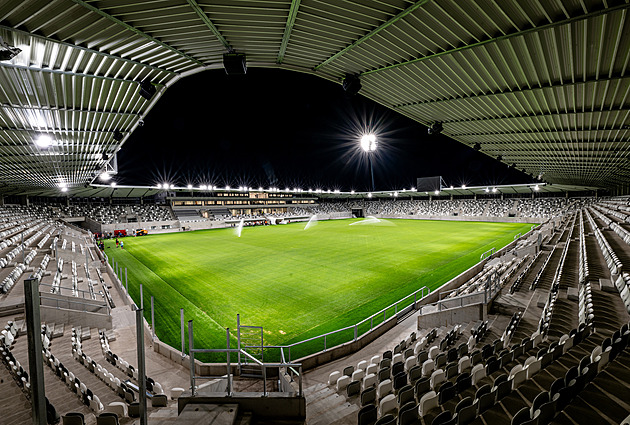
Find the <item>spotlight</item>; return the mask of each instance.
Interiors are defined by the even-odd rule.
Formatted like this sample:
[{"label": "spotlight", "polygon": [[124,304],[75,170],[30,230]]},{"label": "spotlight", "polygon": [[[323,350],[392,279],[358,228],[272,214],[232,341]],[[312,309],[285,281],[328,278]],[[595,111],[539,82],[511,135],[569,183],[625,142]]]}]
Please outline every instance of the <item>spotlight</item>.
[{"label": "spotlight", "polygon": [[124,136],[120,131],[116,130],[113,134],[113,138],[114,140],[119,142],[122,141],[122,140]]},{"label": "spotlight", "polygon": [[364,135],[361,138],[360,144],[362,149],[366,152],[372,152],[376,150],[378,143],[376,137],[373,133],[368,134]]},{"label": "spotlight", "polygon": [[409,190],[414,191],[417,189],[414,187],[413,187]]},{"label": "spotlight", "polygon": [[516,164],[514,163],[512,163],[511,167],[515,169],[516,169]]},{"label": "spotlight", "polygon": [[35,143],[40,147],[45,148],[49,147],[52,143],[52,139],[47,135],[41,135],[36,139]]},{"label": "spotlight", "polygon": [[21,49],[11,46],[7,43],[0,36],[0,61],[7,61],[12,59],[20,53]]},{"label": "spotlight", "polygon": [[433,123],[432,123],[430,127],[428,129],[428,134],[431,135],[437,135],[441,133],[443,129],[443,126],[441,122],[437,121]]},{"label": "spotlight", "polygon": [[149,79],[144,79],[140,84],[139,94],[148,101],[154,96],[156,92],[156,88],[151,82]]},{"label": "spotlight", "polygon": [[466,189],[466,185],[464,183],[461,187],[462,189]]},{"label": "spotlight", "polygon": [[112,182],[111,185],[112,188],[116,187],[116,183],[114,182]]},{"label": "spotlight", "polygon": [[490,189],[487,187],[483,190],[487,193],[489,193]]},{"label": "spotlight", "polygon": [[227,75],[242,75],[246,74],[247,69],[246,64],[246,58],[245,54],[234,52],[223,54],[223,64]]},{"label": "spotlight", "polygon": [[190,184],[188,184],[187,187],[188,189],[192,189],[194,187]]},{"label": "spotlight", "polygon": [[538,184],[534,186],[534,190],[537,191],[539,191],[540,188]]},{"label": "spotlight", "polygon": [[68,190],[68,188],[66,187],[62,187],[61,190],[61,192],[67,192]]},{"label": "spotlight", "polygon": [[394,192],[393,195],[394,197],[398,197],[398,192]]},{"label": "spotlight", "polygon": [[353,96],[357,94],[362,88],[359,76],[347,73],[342,81],[342,85],[345,92],[347,96]]},{"label": "spotlight", "polygon": [[498,155],[496,159],[498,160],[496,161],[502,161],[503,159],[502,155]]},{"label": "spotlight", "polygon": [[493,187],[492,190],[493,193],[496,193],[497,192],[497,188],[495,187]]},{"label": "spotlight", "polygon": [[368,198],[372,198],[372,193],[368,193]]},{"label": "spotlight", "polygon": [[355,191],[353,190],[351,190],[351,194],[355,194]]},{"label": "spotlight", "polygon": [[436,189],[434,192],[435,195],[439,195],[440,191]]},{"label": "spotlight", "polygon": [[101,176],[99,176],[102,181],[106,181],[110,180],[112,176],[108,172],[104,172],[99,175]]},{"label": "spotlight", "polygon": [[477,151],[480,151],[481,150],[481,146],[480,143],[476,143],[473,145],[473,149]]}]

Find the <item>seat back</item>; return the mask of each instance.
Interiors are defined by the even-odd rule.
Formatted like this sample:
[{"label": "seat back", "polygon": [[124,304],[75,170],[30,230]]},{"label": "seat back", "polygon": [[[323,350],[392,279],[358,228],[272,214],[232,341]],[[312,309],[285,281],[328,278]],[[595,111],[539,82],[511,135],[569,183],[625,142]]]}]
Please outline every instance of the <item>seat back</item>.
[{"label": "seat back", "polygon": [[375,402],[377,393],[376,388],[369,388],[362,391],[360,397],[362,407],[363,406],[365,406],[369,404],[373,404]]},{"label": "seat back", "polygon": [[358,417],[358,425],[374,425],[377,420],[378,415],[377,413],[377,409],[375,405],[366,405],[359,410]]}]

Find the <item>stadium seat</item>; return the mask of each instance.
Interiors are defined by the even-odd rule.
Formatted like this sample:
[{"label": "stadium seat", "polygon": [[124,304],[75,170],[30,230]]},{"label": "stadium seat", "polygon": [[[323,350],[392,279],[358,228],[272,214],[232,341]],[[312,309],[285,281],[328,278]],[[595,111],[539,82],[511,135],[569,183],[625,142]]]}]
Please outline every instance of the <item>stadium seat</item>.
[{"label": "stadium seat", "polygon": [[428,412],[433,409],[439,407],[438,399],[437,395],[435,391],[430,391],[423,395],[419,401],[419,412],[420,416],[424,416]]},{"label": "stadium seat", "polygon": [[350,377],[346,375],[343,375],[337,380],[336,385],[337,392],[342,392],[352,381]]},{"label": "stadium seat", "polygon": [[335,372],[331,372],[329,376],[328,383],[330,385],[336,385],[336,384],[338,380],[341,376],[341,373],[338,371],[333,371]]},{"label": "stadium seat", "polygon": [[392,392],[393,385],[391,380],[387,379],[379,384],[377,388],[377,397],[379,400],[385,396]]},{"label": "stadium seat", "polygon": [[366,375],[363,379],[363,390],[370,388],[375,386],[377,382],[377,378],[375,374],[368,374],[370,375]]},{"label": "stadium seat", "polygon": [[392,394],[388,394],[380,400],[379,405],[379,414],[382,416],[392,412],[397,409],[397,404],[395,396]]}]

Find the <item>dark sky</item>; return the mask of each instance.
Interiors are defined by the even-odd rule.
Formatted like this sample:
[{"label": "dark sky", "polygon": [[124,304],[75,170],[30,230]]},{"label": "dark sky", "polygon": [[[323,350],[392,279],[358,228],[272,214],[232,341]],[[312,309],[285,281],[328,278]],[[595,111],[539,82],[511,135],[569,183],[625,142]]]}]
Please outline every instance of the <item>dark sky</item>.
[{"label": "dark sky", "polygon": [[415,187],[415,178],[442,175],[448,185],[485,185],[529,182],[529,178],[488,157],[444,136],[429,136],[425,127],[362,96],[346,97],[341,85],[310,75],[281,70],[250,68],[245,76],[227,76],[223,70],[212,70],[184,78],[168,89],[146,118],[144,126],[136,129],[118,154],[119,173],[115,180],[120,184],[151,185],[167,182],[178,186],[208,184],[221,186],[280,187],[369,191],[370,173],[366,157],[359,147],[359,139],[365,128],[376,132],[379,144],[373,160],[376,191]]}]

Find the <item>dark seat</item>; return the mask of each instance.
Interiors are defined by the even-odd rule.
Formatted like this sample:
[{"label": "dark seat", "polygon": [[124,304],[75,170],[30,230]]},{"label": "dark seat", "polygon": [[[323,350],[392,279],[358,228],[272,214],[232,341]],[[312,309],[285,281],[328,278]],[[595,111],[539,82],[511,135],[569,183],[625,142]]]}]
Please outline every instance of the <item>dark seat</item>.
[{"label": "dark seat", "polygon": [[377,409],[375,405],[366,405],[359,410],[358,415],[358,425],[374,425],[377,420],[378,415],[377,414]]},{"label": "dark seat", "polygon": [[351,397],[360,393],[361,389],[361,382],[359,381],[351,381],[346,388],[348,397]]},{"label": "dark seat", "polygon": [[96,419],[97,421],[97,425],[119,425],[118,416],[114,413],[108,412],[104,412],[99,415]]},{"label": "dark seat", "polygon": [[457,377],[456,384],[457,393],[461,394],[461,393],[472,386],[472,379],[469,373],[462,373]]},{"label": "dark seat", "polygon": [[524,407],[516,413],[517,414],[512,418],[511,425],[521,425],[531,419],[531,416],[529,407]]},{"label": "dark seat", "polygon": [[446,381],[440,388],[440,390],[438,394],[438,400],[440,404],[443,404],[455,397],[456,393],[456,389],[452,382]]},{"label": "dark seat", "polygon": [[433,419],[432,424],[433,425],[450,425],[455,423],[455,418],[453,418],[452,414],[449,410],[445,410],[439,414]]},{"label": "dark seat", "polygon": [[361,392],[360,398],[362,407],[363,406],[365,406],[369,404],[373,404],[376,400],[376,396],[377,392],[376,388],[372,387],[365,390]]},{"label": "dark seat", "polygon": [[62,417],[62,424],[65,425],[85,425],[85,421],[83,413],[77,412],[69,412]]},{"label": "dark seat", "polygon": [[398,362],[392,365],[392,375],[395,376],[399,374],[400,372],[404,372],[404,363],[402,362]]},{"label": "dark seat", "polygon": [[406,372],[402,371],[400,372],[394,376],[393,381],[393,387],[395,391],[398,391],[409,383],[407,381],[407,377]]},{"label": "dark seat", "polygon": [[418,400],[426,393],[431,390],[430,379],[431,378],[426,377],[418,380],[415,384],[415,391],[416,397]]},{"label": "dark seat", "polygon": [[379,419],[375,424],[376,425],[395,425],[396,423],[396,417],[390,414],[387,414]]},{"label": "dark seat", "polygon": [[398,425],[415,425],[419,419],[418,405],[414,402],[410,402],[402,406],[399,411],[398,418]]},{"label": "dark seat", "polygon": [[409,402],[414,400],[414,388],[409,385],[405,385],[404,387],[399,390],[397,397],[398,406],[403,406]]}]

